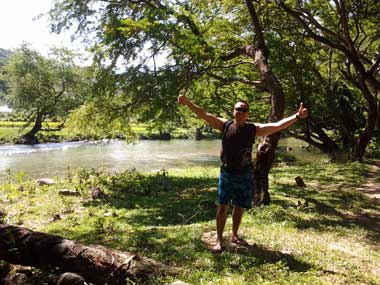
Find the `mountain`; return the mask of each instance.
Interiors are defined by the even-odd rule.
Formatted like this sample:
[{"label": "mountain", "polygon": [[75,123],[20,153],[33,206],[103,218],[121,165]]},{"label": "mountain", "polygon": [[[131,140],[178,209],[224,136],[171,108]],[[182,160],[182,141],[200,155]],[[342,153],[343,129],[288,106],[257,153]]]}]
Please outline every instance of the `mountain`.
[{"label": "mountain", "polygon": [[[5,65],[12,53],[12,51],[6,49],[0,48],[0,68],[4,65]],[[0,81],[0,105],[3,105],[5,102],[5,96],[6,88],[4,83],[1,79]]]},{"label": "mountain", "polygon": [[4,65],[12,53],[12,51],[6,49],[0,48],[0,66]]}]

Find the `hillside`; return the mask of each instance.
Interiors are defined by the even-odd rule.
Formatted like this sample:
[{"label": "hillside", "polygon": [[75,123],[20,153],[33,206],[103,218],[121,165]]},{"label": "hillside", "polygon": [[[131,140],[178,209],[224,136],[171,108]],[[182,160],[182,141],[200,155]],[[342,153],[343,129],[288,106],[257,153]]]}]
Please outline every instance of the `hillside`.
[{"label": "hillside", "polygon": [[12,53],[12,51],[6,49],[0,48],[0,65],[6,64],[5,63]]},{"label": "hillside", "polygon": [[[6,49],[0,48],[0,69],[1,67],[1,66],[5,65],[5,64],[11,55],[12,53],[12,51]],[[1,79],[0,81],[0,105],[6,104],[5,103],[4,96],[3,92],[5,92],[5,86],[3,81]]]}]

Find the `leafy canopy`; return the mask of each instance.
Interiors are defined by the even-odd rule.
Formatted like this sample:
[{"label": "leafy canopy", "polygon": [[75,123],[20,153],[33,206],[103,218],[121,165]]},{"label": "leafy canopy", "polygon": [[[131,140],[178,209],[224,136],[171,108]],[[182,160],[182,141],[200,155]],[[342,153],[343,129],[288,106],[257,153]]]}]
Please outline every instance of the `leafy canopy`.
[{"label": "leafy canopy", "polygon": [[2,69],[3,77],[9,90],[7,94],[7,100],[12,107],[19,111],[26,113],[32,122],[38,114],[44,118],[57,119],[62,119],[66,118],[69,112],[81,104],[88,90],[88,81],[84,70],[74,64],[75,55],[70,50],[53,48],[50,57],[45,57],[25,44],[24,44],[13,53],[8,62]]}]

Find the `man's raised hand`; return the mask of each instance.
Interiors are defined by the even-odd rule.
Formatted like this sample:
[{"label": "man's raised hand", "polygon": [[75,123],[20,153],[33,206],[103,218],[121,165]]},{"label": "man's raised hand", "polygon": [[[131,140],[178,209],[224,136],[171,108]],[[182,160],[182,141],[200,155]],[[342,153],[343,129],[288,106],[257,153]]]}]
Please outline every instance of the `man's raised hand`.
[{"label": "man's raised hand", "polygon": [[181,104],[185,104],[187,100],[186,94],[186,90],[184,89],[182,89],[179,93],[178,99],[178,103]]},{"label": "man's raised hand", "polygon": [[308,117],[309,113],[308,114],[308,109],[304,107],[303,103],[301,102],[297,115],[300,117],[298,118],[304,118]]}]

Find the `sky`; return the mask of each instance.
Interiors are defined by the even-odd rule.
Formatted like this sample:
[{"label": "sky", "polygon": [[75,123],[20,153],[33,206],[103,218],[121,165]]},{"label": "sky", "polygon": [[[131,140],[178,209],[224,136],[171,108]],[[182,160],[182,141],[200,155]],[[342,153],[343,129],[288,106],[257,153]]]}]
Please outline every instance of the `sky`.
[{"label": "sky", "polygon": [[20,46],[22,42],[30,43],[32,48],[37,50],[42,54],[46,55],[50,46],[62,46],[81,51],[81,47],[77,44],[71,43],[69,33],[57,35],[49,33],[48,22],[46,16],[39,19],[34,19],[41,13],[45,14],[52,6],[53,1],[49,0],[0,0],[0,48],[9,49],[14,49]]},{"label": "sky", "polygon": [[[84,53],[84,49],[79,44],[71,42],[69,33],[57,35],[50,33],[46,16],[38,19],[34,19],[40,14],[45,13],[51,8],[53,0],[0,0],[0,48],[12,50],[20,46],[24,42],[30,43],[32,48],[46,56],[48,54],[49,48],[53,46],[66,47]],[[5,106],[0,106],[0,113],[9,112],[9,108]]]}]

